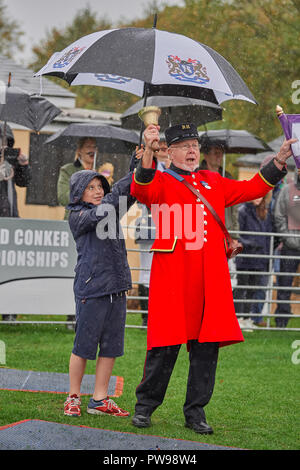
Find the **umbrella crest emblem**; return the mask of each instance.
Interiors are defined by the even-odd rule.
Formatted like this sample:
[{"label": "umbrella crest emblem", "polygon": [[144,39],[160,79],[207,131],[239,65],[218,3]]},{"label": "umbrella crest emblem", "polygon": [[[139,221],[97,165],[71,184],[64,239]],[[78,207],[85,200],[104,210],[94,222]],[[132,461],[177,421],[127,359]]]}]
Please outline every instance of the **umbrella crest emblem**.
[{"label": "umbrella crest emblem", "polygon": [[179,56],[169,55],[166,61],[168,65],[169,69],[169,74],[174,78],[181,81],[185,81],[193,83],[206,84],[211,80],[207,74],[206,68],[198,60],[194,59],[183,60],[178,57]]},{"label": "umbrella crest emblem", "polygon": [[107,74],[101,74],[97,73],[99,74],[94,74],[95,78],[100,81],[113,83],[122,84],[129,83],[133,79],[117,75]]},{"label": "umbrella crest emblem", "polygon": [[85,48],[85,46],[81,47],[75,46],[64,54],[62,57],[53,64],[53,68],[63,68],[69,65]]}]

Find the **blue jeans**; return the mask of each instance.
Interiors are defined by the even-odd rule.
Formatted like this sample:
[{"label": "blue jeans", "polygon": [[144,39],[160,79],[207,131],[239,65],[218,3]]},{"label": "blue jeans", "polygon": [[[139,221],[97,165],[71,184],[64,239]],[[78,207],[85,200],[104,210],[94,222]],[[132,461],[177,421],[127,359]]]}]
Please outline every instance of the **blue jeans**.
[{"label": "blue jeans", "polygon": [[[250,306],[250,313],[255,314],[261,314],[259,315],[254,317],[250,317],[253,321],[255,323],[259,323],[262,321],[262,317],[261,313],[264,305],[264,302],[256,302],[260,300],[264,301],[266,296],[266,290],[261,289],[258,290],[254,290],[252,297],[252,298],[254,302]],[[268,281],[268,276],[266,275],[257,275],[256,278],[256,285],[265,286],[267,285]]]},{"label": "blue jeans", "polygon": [[[235,289],[233,295],[235,300],[251,300],[251,302],[235,302],[235,309],[237,313],[244,314],[247,318],[247,314],[251,313],[255,314],[261,314],[263,308],[266,292],[264,289],[246,289]],[[268,275],[261,275],[258,270],[257,274],[243,274],[241,273],[237,274],[237,285],[239,286],[243,285],[256,286],[266,286],[268,281]],[[257,317],[250,317],[255,323],[259,323],[263,317],[260,315],[255,316]],[[257,302],[260,300],[262,302]]]}]

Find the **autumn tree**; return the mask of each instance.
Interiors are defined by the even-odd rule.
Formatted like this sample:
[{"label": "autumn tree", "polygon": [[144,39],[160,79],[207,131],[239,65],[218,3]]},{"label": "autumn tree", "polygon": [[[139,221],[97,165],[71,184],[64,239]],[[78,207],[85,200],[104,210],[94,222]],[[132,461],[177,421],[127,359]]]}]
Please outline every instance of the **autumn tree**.
[{"label": "autumn tree", "polygon": [[[31,66],[36,71],[46,64],[50,57],[55,52],[60,51],[79,38],[97,31],[111,28],[110,22],[105,18],[97,19],[97,13],[93,11],[88,7],[78,11],[74,18],[65,29],[52,28],[47,34],[45,39],[38,45],[33,48],[33,52],[35,59]],[[131,95],[117,90],[92,86],[74,86],[70,88],[64,81],[58,79],[48,78],[56,81],[59,85],[67,87],[77,95],[76,105],[83,108],[104,110],[120,112],[131,104],[133,99]]]}]

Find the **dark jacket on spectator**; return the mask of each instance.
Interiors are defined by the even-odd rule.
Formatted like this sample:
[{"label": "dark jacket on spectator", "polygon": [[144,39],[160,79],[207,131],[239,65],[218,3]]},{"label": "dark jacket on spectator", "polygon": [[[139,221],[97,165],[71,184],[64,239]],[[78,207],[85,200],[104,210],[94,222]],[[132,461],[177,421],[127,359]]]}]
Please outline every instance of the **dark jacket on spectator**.
[{"label": "dark jacket on spectator", "polygon": [[[263,220],[258,217],[256,213],[256,207],[251,202],[247,202],[239,207],[239,212],[238,210],[240,231],[263,232],[273,232],[271,214],[268,210],[267,218]],[[244,246],[242,254],[254,254],[256,255],[269,254],[270,241],[270,237],[266,235],[246,235],[240,234],[240,240]],[[236,257],[236,263],[237,269],[248,270],[253,270],[264,271],[268,270],[269,260],[265,258],[250,258]]]}]

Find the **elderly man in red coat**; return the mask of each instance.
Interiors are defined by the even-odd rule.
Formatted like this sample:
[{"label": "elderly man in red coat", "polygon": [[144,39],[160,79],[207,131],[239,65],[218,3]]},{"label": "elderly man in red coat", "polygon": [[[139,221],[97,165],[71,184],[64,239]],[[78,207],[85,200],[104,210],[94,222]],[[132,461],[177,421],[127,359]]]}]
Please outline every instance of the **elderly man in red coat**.
[{"label": "elderly man in red coat", "polygon": [[[192,123],[170,127],[165,133],[171,163],[170,172],[156,172],[154,157],[154,142],[159,140],[159,127],[150,124],[144,131],[145,151],[136,171],[131,187],[131,194],[150,208],[156,225],[156,238],[152,247],[154,253],[150,280],[147,339],[147,352],[142,381],[136,389],[137,402],[132,423],[139,428],[151,426],[151,415],[163,400],[182,343],[187,345],[190,363],[185,404],[183,408],[186,426],[198,433],[211,434],[214,430],[207,424],[204,409],[213,394],[219,347],[243,341],[243,337],[235,314],[223,232],[212,214],[203,203],[201,195],[209,202],[224,223],[225,207],[262,197],[286,174],[285,161],[291,154],[290,144],[296,140],[285,141],[276,157],[249,181],[237,181],[223,177],[217,173],[199,169],[200,154],[197,128]],[[184,179],[200,192],[199,198],[179,180]]]}]

